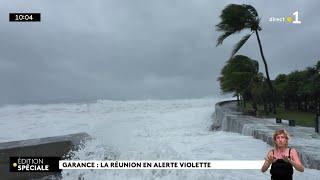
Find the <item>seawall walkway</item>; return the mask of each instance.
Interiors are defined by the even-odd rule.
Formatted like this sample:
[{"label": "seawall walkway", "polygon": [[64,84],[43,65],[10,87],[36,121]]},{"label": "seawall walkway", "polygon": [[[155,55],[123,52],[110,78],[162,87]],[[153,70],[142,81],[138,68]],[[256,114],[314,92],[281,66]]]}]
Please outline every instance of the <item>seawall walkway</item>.
[{"label": "seawall walkway", "polygon": [[220,102],[215,105],[215,111],[213,123],[212,128],[215,130],[222,130],[224,131],[240,133],[240,134],[252,136],[257,139],[260,139],[272,146],[273,146],[272,137],[273,132],[277,129],[281,128],[287,130],[290,135],[289,146],[297,149],[299,153],[301,160],[305,167],[320,170],[320,134],[315,132],[314,128],[305,127],[297,126],[288,126],[288,122],[283,122],[280,124],[276,123],[276,119],[261,118],[257,118],[250,116],[242,115],[242,113],[237,111],[236,105],[236,101],[226,101],[224,102]]}]

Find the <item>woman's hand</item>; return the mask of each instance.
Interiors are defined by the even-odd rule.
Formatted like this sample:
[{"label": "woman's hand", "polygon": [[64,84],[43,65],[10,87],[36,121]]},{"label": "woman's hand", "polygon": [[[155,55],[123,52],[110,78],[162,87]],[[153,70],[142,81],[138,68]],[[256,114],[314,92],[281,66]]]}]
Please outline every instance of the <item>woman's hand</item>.
[{"label": "woman's hand", "polygon": [[276,159],[273,155],[269,152],[266,158],[265,157],[265,161],[261,169],[262,172],[265,172]]},{"label": "woman's hand", "polygon": [[292,161],[288,156],[282,155],[283,160],[288,163],[292,164]]},{"label": "woman's hand", "polygon": [[302,164],[298,155],[298,152],[294,149],[292,148],[291,152],[291,156],[290,157],[292,158],[289,158],[285,156],[283,156],[283,160],[290,163],[295,169],[301,172],[304,172],[304,166]]},{"label": "woman's hand", "polygon": [[265,159],[269,164],[271,164],[276,161],[276,159],[273,155],[269,154]]}]

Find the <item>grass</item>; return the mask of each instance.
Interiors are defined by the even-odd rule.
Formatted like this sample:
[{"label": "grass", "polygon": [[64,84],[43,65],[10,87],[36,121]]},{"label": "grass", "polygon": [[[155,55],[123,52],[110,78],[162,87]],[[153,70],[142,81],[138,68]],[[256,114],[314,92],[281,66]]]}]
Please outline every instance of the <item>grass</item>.
[{"label": "grass", "polygon": [[[277,115],[271,113],[267,115],[264,113],[263,108],[264,107],[260,106],[258,108],[258,117],[274,118],[278,117],[282,119],[291,120],[295,120],[296,125],[308,127],[315,127],[315,118],[316,114],[315,113],[299,111],[297,110],[291,110],[285,111],[283,107],[282,106],[278,107],[277,108]],[[243,109],[243,112],[248,113],[253,111],[251,104],[252,103],[248,103],[246,107],[246,108]]]}]

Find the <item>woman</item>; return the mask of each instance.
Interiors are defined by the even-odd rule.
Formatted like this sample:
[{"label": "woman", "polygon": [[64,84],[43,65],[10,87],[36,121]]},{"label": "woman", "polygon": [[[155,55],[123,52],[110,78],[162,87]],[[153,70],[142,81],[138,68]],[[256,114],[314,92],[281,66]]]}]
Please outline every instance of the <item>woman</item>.
[{"label": "woman", "polygon": [[265,172],[269,167],[271,164],[271,169],[270,171],[272,180],[292,180],[293,171],[293,167],[297,170],[301,172],[305,171],[304,170],[304,167],[301,162],[299,158],[298,153],[294,148],[288,148],[288,142],[289,136],[287,132],[285,130],[281,129],[282,130],[276,130],[274,134],[273,135],[273,140],[275,148],[269,151],[266,158],[264,163],[261,169],[262,172]]}]

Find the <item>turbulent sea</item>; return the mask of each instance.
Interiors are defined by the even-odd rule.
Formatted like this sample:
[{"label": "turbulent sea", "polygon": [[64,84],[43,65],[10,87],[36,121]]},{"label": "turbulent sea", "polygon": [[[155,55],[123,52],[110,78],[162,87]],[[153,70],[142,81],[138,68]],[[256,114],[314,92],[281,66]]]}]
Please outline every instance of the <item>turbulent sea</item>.
[{"label": "turbulent sea", "polygon": [[[210,131],[215,103],[222,99],[206,98],[202,99],[162,100],[121,101],[101,100],[94,103],[64,104],[31,105],[15,105],[0,107],[0,142],[44,137],[82,132],[86,132],[92,136],[93,140],[86,143],[84,148],[74,153],[74,159],[87,160],[104,160],[108,159],[121,160],[262,160],[267,152],[271,147],[260,140],[234,133],[215,131]],[[173,180],[177,179],[186,180],[238,179],[255,180],[270,179],[269,172],[263,173],[258,170],[63,170],[61,179],[131,179],[156,180],[160,179]],[[317,179],[320,175],[320,171],[310,169],[306,169],[304,173],[294,171],[294,179],[308,180]]]}]

